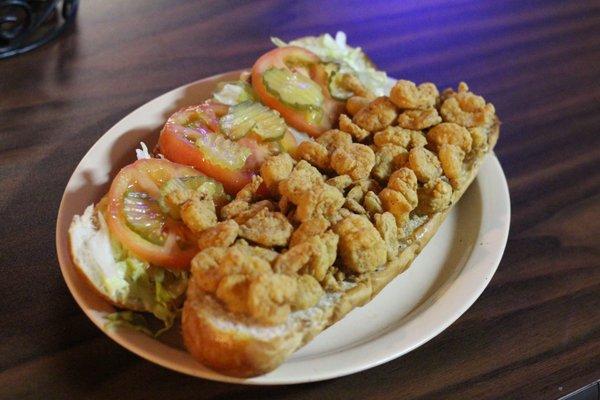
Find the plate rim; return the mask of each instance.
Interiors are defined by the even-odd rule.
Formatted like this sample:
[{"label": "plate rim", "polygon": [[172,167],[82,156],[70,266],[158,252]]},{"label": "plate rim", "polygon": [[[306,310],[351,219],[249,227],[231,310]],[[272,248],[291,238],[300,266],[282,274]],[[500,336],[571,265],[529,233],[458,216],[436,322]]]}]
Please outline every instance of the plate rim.
[{"label": "plate rim", "polygon": [[[297,384],[327,380],[360,372],[381,365],[412,351],[437,336],[451,325],[471,307],[487,287],[498,267],[505,250],[509,233],[511,217],[510,195],[507,180],[499,160],[494,153],[487,154],[482,164],[490,161],[501,185],[500,190],[507,217],[502,223],[500,242],[486,271],[490,277],[470,286],[472,291],[463,296],[463,300],[450,316],[444,318],[430,330],[409,346],[389,353],[385,356],[373,356],[369,362],[362,361],[356,365],[342,366],[336,370],[322,373],[305,374],[306,376],[281,377],[265,375],[247,379],[237,378],[223,375],[209,369],[192,369],[185,365],[178,364],[132,345],[115,331],[108,331],[99,322],[94,314],[94,310],[90,309],[75,288],[66,266],[68,260],[64,260],[63,240],[67,233],[61,223],[65,217],[65,199],[69,185],[83,162],[94,149],[105,135],[143,108],[151,104],[189,87],[201,84],[206,81],[219,81],[239,73],[244,70],[236,70],[223,73],[197,80],[180,86],[153,98],[133,110],[114,124],[97,139],[76,165],[65,187],[57,214],[55,243],[61,274],[71,294],[86,316],[106,335],[121,346],[142,358],[165,368],[191,376],[221,382],[251,385],[266,385]],[[393,334],[396,329],[392,329],[368,342],[342,351],[342,353],[377,343]],[[175,351],[182,351],[157,341],[158,343]],[[421,314],[431,308],[433,304],[418,313]],[[470,250],[469,256],[473,255],[474,249]],[[462,269],[455,279],[463,273]],[[341,352],[326,355],[333,356]],[[143,335],[137,332],[133,334]]]}]

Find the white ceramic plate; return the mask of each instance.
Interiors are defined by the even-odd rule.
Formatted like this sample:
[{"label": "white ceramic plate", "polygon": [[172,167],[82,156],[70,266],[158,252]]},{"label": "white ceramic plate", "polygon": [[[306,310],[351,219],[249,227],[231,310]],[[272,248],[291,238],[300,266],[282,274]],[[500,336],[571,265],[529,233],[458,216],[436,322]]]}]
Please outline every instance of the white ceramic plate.
[{"label": "white ceramic plate", "polygon": [[252,379],[236,379],[216,373],[195,362],[182,347],[176,330],[161,342],[134,331],[125,329],[106,331],[103,317],[115,309],[86,286],[76,271],[68,252],[67,231],[73,216],[82,213],[87,205],[98,201],[107,190],[111,179],[119,169],[135,159],[134,149],[144,140],[150,147],[156,143],[158,132],[170,114],[184,106],[198,103],[207,98],[219,81],[235,79],[239,72],[230,72],[182,86],[147,103],[125,117],[101,137],[79,163],[66,187],[58,214],[56,238],[58,256],[63,276],[74,298],[90,319],[113,340],[138,355],[162,366],[187,374],[213,380],[251,384],[288,384],[323,380],[350,374],[376,366],[398,357],[418,347],[444,330],[471,306],[490,281],[500,261],[509,231],[510,203],[507,185],[501,166],[494,155],[488,155],[476,179],[428,245],[408,270],[395,279],[369,304],[356,310],[318,336],[272,373]]}]

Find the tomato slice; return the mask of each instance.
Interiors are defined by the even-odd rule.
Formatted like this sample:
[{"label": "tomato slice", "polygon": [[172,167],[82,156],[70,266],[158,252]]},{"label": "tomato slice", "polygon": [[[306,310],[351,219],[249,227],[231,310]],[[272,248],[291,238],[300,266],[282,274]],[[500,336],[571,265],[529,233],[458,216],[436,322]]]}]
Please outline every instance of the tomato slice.
[{"label": "tomato slice", "polygon": [[268,156],[286,151],[293,152],[296,146],[296,141],[291,133],[287,132],[280,141],[263,141],[260,137],[250,134],[234,142],[219,132],[219,118],[226,114],[228,106],[210,100],[200,105],[186,108],[177,112],[170,117],[161,132],[158,143],[159,150],[167,159],[180,164],[192,166],[206,175],[222,183],[228,193],[235,194],[248,183],[259,170],[262,163]]},{"label": "tomato slice", "polygon": [[107,212],[107,219],[110,231],[127,249],[143,259],[154,265],[172,269],[188,269],[191,260],[197,252],[196,241],[189,229],[180,221],[174,219],[161,211],[158,202],[161,197],[160,188],[172,178],[202,176],[201,173],[192,168],[160,159],[141,159],[123,168],[117,175],[111,185],[108,195],[109,200]]},{"label": "tomato slice", "polygon": [[[234,194],[251,180],[253,173],[252,169],[244,168],[249,158],[252,163],[252,150],[242,144],[231,141],[217,133],[219,128],[216,110],[220,114],[225,114],[220,108],[227,107],[217,103],[206,102],[198,106],[188,107],[177,112],[170,117],[161,132],[158,143],[159,150],[167,159],[182,164],[191,166],[222,183],[228,193]],[[199,138],[203,140],[203,147],[201,148],[196,144]]]},{"label": "tomato slice", "polygon": [[[258,59],[252,68],[252,86],[262,102],[266,105],[278,111],[289,125],[312,136],[317,136],[331,128],[343,110],[345,104],[332,98],[329,92],[328,83],[328,76],[322,67],[320,58],[315,54],[305,49],[293,45],[269,51]],[[265,72],[274,68],[288,70],[295,73],[300,73],[308,77],[320,86],[324,99],[316,113],[294,107],[283,102],[266,87],[263,77]]]}]

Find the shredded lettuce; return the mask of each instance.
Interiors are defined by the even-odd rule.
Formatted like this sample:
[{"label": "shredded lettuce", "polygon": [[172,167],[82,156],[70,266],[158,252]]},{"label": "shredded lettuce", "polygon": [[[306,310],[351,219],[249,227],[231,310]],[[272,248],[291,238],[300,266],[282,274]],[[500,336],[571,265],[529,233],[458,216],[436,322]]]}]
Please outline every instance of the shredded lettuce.
[{"label": "shredded lettuce", "polygon": [[148,147],[147,146],[144,142],[140,142],[140,149],[135,149],[136,155],[136,160],[145,159],[157,158],[164,159],[163,155],[159,153],[155,153],[155,156],[149,153]]},{"label": "shredded lettuce", "polygon": [[105,283],[109,290],[116,288],[120,291],[119,296],[130,302],[140,303],[142,307],[164,323],[164,327],[157,334],[169,329],[173,324],[178,312],[175,300],[183,294],[187,286],[188,274],[184,271],[176,272],[153,266],[147,262],[136,257],[121,246],[119,242],[111,238],[111,245],[116,264],[121,273],[106,279]]},{"label": "shredded lettuce", "polygon": [[106,326],[109,329],[113,329],[121,327],[125,327],[139,331],[146,334],[150,336],[154,336],[154,334],[148,326],[148,323],[142,314],[130,311],[121,311],[113,313],[106,316],[107,321]]},{"label": "shredded lettuce", "polygon": [[256,100],[256,96],[251,86],[247,82],[241,81],[234,81],[232,82],[227,82],[219,86],[217,90],[213,94],[213,98],[219,102],[231,106],[236,105],[248,100]]},{"label": "shredded lettuce", "polygon": [[[188,273],[184,271],[177,272],[151,265],[147,262],[137,257],[122,246],[118,240],[111,235],[104,217],[106,202],[104,198],[98,205],[97,222],[98,235],[106,245],[96,249],[93,254],[106,256],[101,268],[97,268],[94,281],[103,287],[101,289],[111,298],[121,303],[135,305],[136,309],[143,310],[150,313],[163,322],[164,326],[157,334],[169,329],[173,324],[179,311],[176,300],[184,293],[187,287]],[[108,326],[124,325],[126,321],[130,325],[144,320],[119,312],[108,315]]]},{"label": "shredded lettuce", "polygon": [[145,143],[144,142],[140,142],[141,149],[135,149],[137,159],[139,160],[142,159],[148,159],[152,158]]},{"label": "shredded lettuce", "polygon": [[279,47],[283,47],[292,45],[302,47],[313,52],[326,62],[333,62],[340,65],[340,73],[351,73],[357,76],[358,79],[377,96],[388,95],[395,82],[395,80],[387,76],[385,72],[376,70],[367,59],[360,47],[353,48],[346,44],[346,33],[339,31],[334,38],[330,34],[326,34],[316,37],[307,37],[291,41],[286,43],[280,39],[276,38],[271,39],[274,44]]}]

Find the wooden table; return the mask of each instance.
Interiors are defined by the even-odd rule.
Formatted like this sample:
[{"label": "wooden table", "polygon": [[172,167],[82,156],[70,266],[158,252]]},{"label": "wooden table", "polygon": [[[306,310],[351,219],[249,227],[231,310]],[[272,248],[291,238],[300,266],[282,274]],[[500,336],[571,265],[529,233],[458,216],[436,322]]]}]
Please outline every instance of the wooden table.
[{"label": "wooden table", "polygon": [[[95,1],[84,1],[74,30],[34,52],[0,62],[0,295],[0,397],[5,398],[177,398],[241,399],[245,398],[394,399],[488,398],[555,399],[600,378],[600,7],[593,1],[357,2],[342,8],[342,3],[186,1],[161,0]],[[179,85],[225,71],[247,67],[270,46],[269,36],[287,38],[345,30],[352,44],[362,46],[376,63],[395,77],[434,82],[443,87],[465,80],[494,104],[503,121],[501,138],[496,150],[509,181],[513,210],[510,237],[500,268],[479,300],[451,327],[419,349],[379,367],[347,377],[318,383],[284,387],[243,387],[186,377],[146,362],[112,342],[89,321],[75,303],[62,280],[55,254],[54,227],[61,194],[71,173],[88,148],[118,120],[143,103]]]}]

